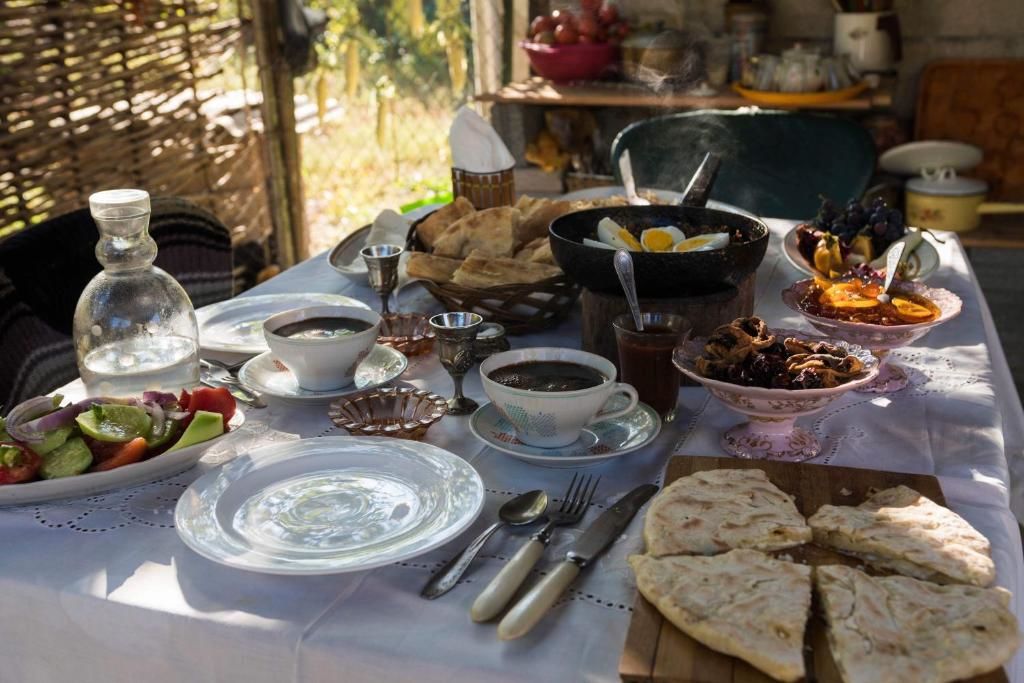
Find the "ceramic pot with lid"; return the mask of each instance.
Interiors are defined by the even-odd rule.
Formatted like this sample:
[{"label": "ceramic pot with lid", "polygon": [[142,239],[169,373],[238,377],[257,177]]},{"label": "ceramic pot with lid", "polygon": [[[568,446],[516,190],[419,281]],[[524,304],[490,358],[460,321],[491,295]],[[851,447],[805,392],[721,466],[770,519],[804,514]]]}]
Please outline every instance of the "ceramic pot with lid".
[{"label": "ceramic pot with lid", "polygon": [[905,195],[907,220],[909,224],[930,229],[964,232],[977,228],[980,221],[979,209],[984,202],[988,186],[983,180],[958,176],[952,168],[944,168],[936,172],[926,171],[920,176],[907,181]]}]

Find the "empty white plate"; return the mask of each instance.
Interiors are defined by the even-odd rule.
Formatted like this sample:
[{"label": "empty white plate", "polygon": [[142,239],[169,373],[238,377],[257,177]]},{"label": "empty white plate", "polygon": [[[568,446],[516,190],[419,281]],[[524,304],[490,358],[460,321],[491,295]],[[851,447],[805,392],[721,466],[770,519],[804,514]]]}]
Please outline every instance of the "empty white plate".
[{"label": "empty white plate", "polygon": [[273,574],[317,575],[365,570],[413,558],[448,542],[468,527],[480,513],[486,493],[478,473],[460,457],[430,444],[383,437],[323,437],[272,445],[242,455],[197,479],[184,493],[176,506],[175,525],[180,538],[194,551],[215,562],[242,569]]},{"label": "empty white plate", "polygon": [[408,366],[408,359],[404,354],[390,347],[376,344],[368,355],[357,367],[353,384],[344,388],[327,391],[314,391],[301,388],[292,372],[268,351],[249,360],[239,370],[238,377],[247,387],[265,396],[296,403],[326,403],[351,393],[380,386],[399,377]]},{"label": "empty white plate", "polygon": [[368,305],[350,297],[335,294],[315,293],[275,294],[233,298],[203,307],[196,311],[201,348],[206,350],[254,355],[267,351],[262,328],[263,323],[270,315],[293,309],[324,304],[352,306],[368,309]]}]

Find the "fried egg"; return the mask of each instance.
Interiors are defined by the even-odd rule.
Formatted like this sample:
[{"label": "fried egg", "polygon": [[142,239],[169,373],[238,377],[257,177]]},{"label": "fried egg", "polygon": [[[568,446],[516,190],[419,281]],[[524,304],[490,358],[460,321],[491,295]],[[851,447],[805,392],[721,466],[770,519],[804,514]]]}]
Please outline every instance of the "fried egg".
[{"label": "fried egg", "polygon": [[597,227],[597,236],[600,241],[614,248],[620,248],[635,251],[642,251],[642,247],[635,237],[624,228],[611,219],[606,217],[600,220]]},{"label": "fried egg", "polygon": [[681,241],[674,246],[673,251],[683,253],[687,252],[708,251],[725,248],[730,243],[730,238],[728,233],[711,233],[707,234],[699,235]]},{"label": "fried egg", "polygon": [[644,251],[653,252],[664,252],[671,251],[675,244],[685,240],[685,235],[678,227],[671,226],[649,228],[642,231],[640,241]]},{"label": "fried egg", "polygon": [[600,241],[587,238],[583,238],[582,243],[587,246],[605,249],[614,250],[615,248],[605,243]]}]

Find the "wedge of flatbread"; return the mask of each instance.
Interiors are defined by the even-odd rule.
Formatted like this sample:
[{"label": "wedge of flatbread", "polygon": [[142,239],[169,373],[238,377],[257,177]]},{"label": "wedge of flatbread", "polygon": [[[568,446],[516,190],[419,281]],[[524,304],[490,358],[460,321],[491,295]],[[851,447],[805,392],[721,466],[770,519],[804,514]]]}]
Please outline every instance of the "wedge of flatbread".
[{"label": "wedge of flatbread", "polygon": [[945,583],[966,583],[982,587],[990,585],[995,580],[995,567],[991,557],[989,541],[960,516],[906,486],[897,486],[874,494],[857,507],[824,505],[808,521],[817,544],[859,557],[875,567],[922,579]]},{"label": "wedge of flatbread", "polygon": [[652,502],[645,518],[644,537],[648,554],[659,556],[682,554],[715,554],[734,548],[750,548],[769,551],[796,546],[811,541],[811,532],[789,496],[772,484],[762,469],[720,469],[699,472],[678,479],[664,489]]},{"label": "wedge of flatbread", "polygon": [[838,565],[815,568],[815,584],[823,603],[832,653],[845,683],[942,683],[967,678],[996,669],[1010,659],[1019,645],[1018,623],[1008,608],[1010,593],[1000,588],[990,589],[958,585],[943,586],[907,577],[871,577],[856,569]]},{"label": "wedge of flatbread", "polygon": [[756,550],[737,549],[718,556],[682,556],[659,558],[643,555],[630,556],[629,561],[635,573],[639,591],[668,620],[686,634],[710,648],[744,660],[769,675],[781,681],[796,681],[804,677],[805,669],[803,652],[804,634],[811,603],[811,569],[804,565],[775,560]]},{"label": "wedge of flatbread", "polygon": [[417,227],[417,234],[421,242],[429,249],[433,249],[438,238],[453,224],[462,217],[475,212],[472,203],[464,197],[458,197],[453,202],[438,209],[422,221]]},{"label": "wedge of flatbread", "polygon": [[549,225],[554,219],[571,211],[572,207],[570,202],[565,200],[555,200],[543,198],[536,198],[523,195],[517,202],[515,206],[522,213],[522,220],[517,228],[516,237],[520,243],[525,243],[538,238],[547,238]]},{"label": "wedge of flatbread", "polygon": [[410,278],[420,278],[432,281],[436,283],[449,283],[455,271],[462,266],[464,260],[447,258],[421,252],[412,251],[409,255],[406,265],[407,273]]},{"label": "wedge of flatbread", "polygon": [[474,249],[491,256],[512,257],[518,245],[515,234],[522,215],[514,207],[494,207],[463,216],[450,226],[436,241],[432,252],[436,255],[454,258],[466,258]]},{"label": "wedge of flatbread", "polygon": [[514,258],[518,260],[551,265],[556,265],[551,249],[550,240],[546,237],[539,237],[524,245],[517,251]]},{"label": "wedge of flatbread", "polygon": [[557,267],[541,264],[521,261],[511,258],[500,258],[489,256],[478,250],[472,252],[452,277],[452,282],[468,287],[477,287],[484,288],[498,285],[534,283],[563,274]]}]

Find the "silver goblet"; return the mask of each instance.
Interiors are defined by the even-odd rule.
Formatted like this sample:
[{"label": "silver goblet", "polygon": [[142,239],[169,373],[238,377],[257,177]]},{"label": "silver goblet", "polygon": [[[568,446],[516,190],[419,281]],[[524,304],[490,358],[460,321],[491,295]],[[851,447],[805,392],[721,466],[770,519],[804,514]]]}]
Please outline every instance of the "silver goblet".
[{"label": "silver goblet", "polygon": [[454,415],[466,415],[475,411],[480,406],[474,401],[464,396],[462,387],[464,375],[475,363],[474,345],[478,329],[483,320],[480,315],[468,312],[454,312],[435,315],[428,320],[435,331],[438,354],[442,365],[453,379],[455,390],[453,398],[448,401],[448,413]]},{"label": "silver goblet", "polygon": [[400,257],[404,250],[403,246],[392,244],[365,246],[359,251],[367,266],[370,286],[381,296],[382,302],[381,314],[386,315],[390,313],[389,306],[389,297],[397,285],[399,261]]}]

